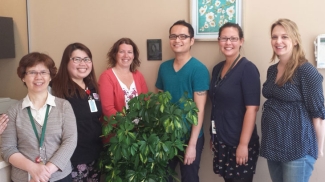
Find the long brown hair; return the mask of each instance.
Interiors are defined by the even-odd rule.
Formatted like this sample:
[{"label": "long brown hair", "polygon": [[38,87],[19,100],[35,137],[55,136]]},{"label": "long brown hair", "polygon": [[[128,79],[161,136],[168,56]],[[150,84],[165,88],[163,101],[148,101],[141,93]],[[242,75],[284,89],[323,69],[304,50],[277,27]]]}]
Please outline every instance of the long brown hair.
[{"label": "long brown hair", "polygon": [[[291,59],[287,62],[284,73],[281,78],[277,81],[277,85],[282,86],[287,82],[292,80],[292,78],[297,68],[307,61],[305,54],[302,48],[302,44],[301,37],[298,30],[296,23],[288,19],[280,19],[271,25],[271,35],[272,37],[272,32],[275,26],[282,26],[286,31],[292,42],[297,44],[293,47],[293,49]],[[276,58],[278,58],[278,57],[273,50],[273,55],[271,59],[272,62],[275,62]]]},{"label": "long brown hair", "polygon": [[131,72],[135,72],[137,68],[138,66],[139,68],[141,61],[140,63],[139,56],[139,50],[136,44],[129,38],[122,38],[120,39],[113,44],[115,45],[112,46],[107,54],[108,62],[108,67],[110,68],[115,67],[117,62],[116,57],[117,54],[119,50],[119,46],[122,44],[127,44],[132,46],[133,48],[134,59],[133,60],[130,66],[130,70]]},{"label": "long brown hair", "polygon": [[[92,61],[92,56],[91,52],[88,47],[80,43],[73,43],[69,45],[68,45],[64,51],[61,61],[59,69],[57,74],[52,81],[52,91],[53,95],[54,95],[61,98],[70,98],[74,96],[78,93],[80,97],[84,98],[87,96],[84,90],[76,83],[72,80],[69,74],[68,68],[68,64],[73,51],[78,50],[84,51]],[[94,66],[92,66],[92,69],[89,75],[83,79],[86,85],[94,87],[98,93],[97,80],[95,75]]]}]

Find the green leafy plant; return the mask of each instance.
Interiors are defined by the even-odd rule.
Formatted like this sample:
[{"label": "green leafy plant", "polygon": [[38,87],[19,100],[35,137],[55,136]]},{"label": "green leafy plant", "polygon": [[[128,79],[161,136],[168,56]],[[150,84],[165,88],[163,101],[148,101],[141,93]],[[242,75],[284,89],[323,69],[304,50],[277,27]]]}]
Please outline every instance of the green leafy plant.
[{"label": "green leafy plant", "polygon": [[[197,125],[197,114],[198,110],[194,101],[188,98],[186,93],[177,103],[171,103],[171,96],[169,92],[150,93],[142,94],[134,98],[129,101],[129,109],[126,109],[109,118],[109,122],[103,126],[103,136],[114,134],[109,143],[105,147],[105,151],[103,152],[99,161],[99,166],[105,177],[105,182],[160,182],[167,181],[167,176],[172,175],[178,181],[179,181],[175,176],[176,173],[167,168],[168,161],[176,156],[182,159],[178,154],[178,150],[184,151],[184,140],[189,133],[188,129],[193,124]],[[108,121],[108,117],[104,120]]]}]

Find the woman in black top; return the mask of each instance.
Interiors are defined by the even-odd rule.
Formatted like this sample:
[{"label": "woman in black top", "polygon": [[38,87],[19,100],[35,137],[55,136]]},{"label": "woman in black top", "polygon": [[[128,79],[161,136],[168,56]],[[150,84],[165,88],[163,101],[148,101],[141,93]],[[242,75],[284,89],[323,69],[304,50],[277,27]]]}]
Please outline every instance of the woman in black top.
[{"label": "woman in black top", "polygon": [[99,156],[102,146],[100,135],[101,135],[101,124],[99,120],[102,115],[101,103],[100,103],[96,79],[92,59],[92,55],[89,49],[84,45],[80,43],[75,43],[68,45],[64,51],[58,73],[52,81],[52,91],[55,96],[67,99],[72,106],[77,121],[78,141],[76,149],[71,159],[73,167],[72,176],[74,182],[100,181],[100,173],[96,170],[94,165]]}]

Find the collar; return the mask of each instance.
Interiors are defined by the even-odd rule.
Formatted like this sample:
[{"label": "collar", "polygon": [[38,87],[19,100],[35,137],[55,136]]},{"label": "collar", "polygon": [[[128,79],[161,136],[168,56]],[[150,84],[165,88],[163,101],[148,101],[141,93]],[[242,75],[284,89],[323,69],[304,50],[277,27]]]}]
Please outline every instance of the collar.
[{"label": "collar", "polygon": [[[34,108],[32,102],[30,100],[28,95],[26,95],[26,96],[23,100],[22,105],[22,109],[27,108],[25,107],[29,107]],[[46,101],[44,105],[48,104],[49,105],[53,107],[55,107],[56,106],[55,101],[55,97],[48,92],[48,96]]]}]

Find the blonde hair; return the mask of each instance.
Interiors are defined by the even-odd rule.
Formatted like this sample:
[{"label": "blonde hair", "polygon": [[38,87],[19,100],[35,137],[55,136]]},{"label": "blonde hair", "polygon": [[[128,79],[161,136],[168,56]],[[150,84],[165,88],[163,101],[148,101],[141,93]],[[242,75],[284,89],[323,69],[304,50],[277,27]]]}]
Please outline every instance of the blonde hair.
[{"label": "blonde hair", "polygon": [[[282,26],[292,41],[292,42],[297,44],[293,47],[291,58],[288,61],[286,65],[284,73],[280,79],[276,82],[277,85],[282,86],[287,82],[292,80],[292,78],[297,68],[307,61],[306,57],[301,45],[302,45],[301,37],[298,30],[296,23],[288,19],[280,19],[271,25],[271,35],[272,37],[272,32],[275,26]],[[275,59],[278,58],[278,57],[273,50],[273,55],[271,59],[272,62],[275,62]]]}]

